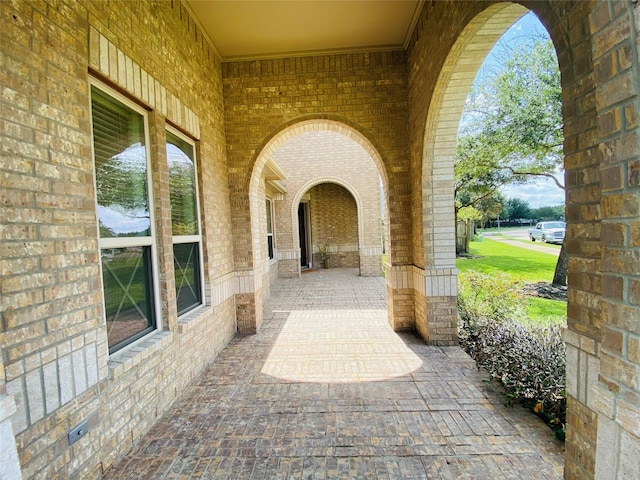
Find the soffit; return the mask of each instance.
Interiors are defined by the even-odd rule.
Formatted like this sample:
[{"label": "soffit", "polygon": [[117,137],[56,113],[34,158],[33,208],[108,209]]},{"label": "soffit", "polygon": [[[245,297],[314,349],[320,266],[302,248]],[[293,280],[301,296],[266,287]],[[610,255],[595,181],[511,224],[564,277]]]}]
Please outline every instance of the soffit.
[{"label": "soffit", "polygon": [[186,4],[212,43],[223,61],[233,61],[337,53],[349,53],[367,51],[383,51],[404,49],[408,43],[424,0],[312,0],[258,1],[186,0]]}]

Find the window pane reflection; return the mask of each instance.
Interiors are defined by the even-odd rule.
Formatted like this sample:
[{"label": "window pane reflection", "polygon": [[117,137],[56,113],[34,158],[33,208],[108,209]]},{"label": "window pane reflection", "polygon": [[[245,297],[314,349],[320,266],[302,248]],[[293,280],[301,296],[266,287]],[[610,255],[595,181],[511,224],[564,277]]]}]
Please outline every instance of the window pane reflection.
[{"label": "window pane reflection", "polygon": [[167,155],[169,175],[170,198],[173,236],[186,235],[198,235],[195,172],[193,146],[167,131]]},{"label": "window pane reflection", "polygon": [[153,315],[153,297],[151,277],[151,247],[127,247],[129,248],[105,249],[101,251],[108,342],[110,353],[150,331],[155,327]]},{"label": "window pane reflection", "polygon": [[92,88],[92,116],[99,224],[101,238],[146,236],[150,235],[150,219],[147,178],[147,166],[143,116],[95,88]]},{"label": "window pane reflection", "polygon": [[202,303],[201,296],[199,252],[199,243],[187,243],[183,244],[174,244],[174,267],[178,315],[181,315],[194,308]]}]

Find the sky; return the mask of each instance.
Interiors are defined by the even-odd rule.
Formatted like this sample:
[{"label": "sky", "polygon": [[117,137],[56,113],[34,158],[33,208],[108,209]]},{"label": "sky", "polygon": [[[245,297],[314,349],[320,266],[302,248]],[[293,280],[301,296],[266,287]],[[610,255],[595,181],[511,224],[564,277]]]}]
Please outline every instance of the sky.
[{"label": "sky", "polygon": [[[540,178],[523,185],[517,185],[504,187],[500,190],[506,198],[519,198],[528,202],[532,208],[537,208],[545,206],[553,206],[560,205],[565,203],[565,192],[558,187],[552,179],[544,178]],[[510,28],[505,33],[500,39],[494,48],[489,54],[485,60],[479,74],[486,68],[490,68],[499,62],[499,58],[495,52],[500,49],[500,44],[504,43],[512,47],[517,46],[520,37],[532,33],[548,35],[544,27],[533,13],[527,13]],[[557,176],[561,184],[564,184],[564,175],[561,171]]]}]

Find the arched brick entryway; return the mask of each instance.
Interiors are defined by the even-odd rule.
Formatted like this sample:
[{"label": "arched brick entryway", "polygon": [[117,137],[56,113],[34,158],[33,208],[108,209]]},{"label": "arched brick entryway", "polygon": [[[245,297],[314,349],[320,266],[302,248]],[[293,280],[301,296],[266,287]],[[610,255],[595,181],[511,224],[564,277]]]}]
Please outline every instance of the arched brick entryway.
[{"label": "arched brick entryway", "polygon": [[500,36],[519,18],[527,12],[526,8],[516,4],[503,3],[494,5],[479,13],[467,24],[455,41],[440,71],[428,110],[422,145],[422,156],[421,181],[414,195],[420,198],[422,215],[414,215],[414,230],[422,233],[421,242],[419,235],[414,242],[414,253],[417,265],[423,267],[414,271],[416,303],[425,307],[416,309],[416,328],[424,339],[431,343],[456,342],[456,309],[457,281],[454,215],[454,177],[453,166],[458,127],[464,104],[476,74],[485,58]]},{"label": "arched brick entryway", "polygon": [[[637,79],[640,72],[634,18],[637,31],[638,8],[636,2],[584,2],[571,3],[521,2],[537,14],[550,33],[558,55],[562,84],[569,265],[568,328],[564,336],[567,343],[567,435],[566,478],[622,478],[639,474],[637,460],[640,449],[637,400],[638,382],[627,375],[639,361],[634,349],[637,342],[638,295],[633,295],[640,269],[638,260],[637,219],[639,213],[637,188],[638,126],[638,96]],[[507,3],[490,4],[468,3],[453,12],[436,3],[426,7],[409,49],[411,117],[418,120],[412,127],[412,164],[421,169],[420,184],[413,178],[413,217],[415,262],[424,268],[425,281],[429,283],[429,269],[453,277],[453,230],[446,223],[454,208],[444,198],[452,198],[452,160],[458,121],[464,99],[479,64],[492,43],[488,38],[496,38],[523,9],[522,5]],[[430,300],[426,294],[425,319],[415,316],[418,329],[429,339],[440,304],[446,305],[447,295]],[[425,38],[444,14],[461,22],[432,43]],[[436,81],[423,72],[434,66],[440,73]],[[606,445],[618,453],[609,456]],[[431,99],[420,104],[419,95]],[[422,118],[426,129],[419,132]]]},{"label": "arched brick entryway", "polygon": [[[383,158],[379,150],[363,132],[343,119],[314,118],[301,120],[282,127],[265,142],[257,154],[249,187],[251,214],[253,269],[247,271],[245,284],[255,285],[254,292],[263,299],[267,297],[269,282],[276,276],[285,277],[298,276],[300,272],[300,252],[297,211],[299,204],[306,192],[314,186],[326,183],[339,185],[347,190],[355,201],[357,208],[357,259],[361,275],[380,275],[382,270],[381,260],[382,250],[381,220],[383,216],[389,219],[388,209],[381,213],[381,189],[386,195],[389,190],[387,174]],[[260,224],[266,188],[263,171],[272,169],[275,163],[287,178],[281,181],[286,190],[274,197],[275,235],[275,256],[278,263],[268,262],[264,255],[265,249],[261,244]],[[259,318],[261,301],[256,301],[256,318]]]}]

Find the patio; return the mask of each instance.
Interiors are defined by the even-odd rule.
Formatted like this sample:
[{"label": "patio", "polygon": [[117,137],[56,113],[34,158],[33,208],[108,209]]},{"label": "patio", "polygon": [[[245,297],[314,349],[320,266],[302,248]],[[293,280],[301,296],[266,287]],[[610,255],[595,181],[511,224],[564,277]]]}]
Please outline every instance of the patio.
[{"label": "patio", "polygon": [[279,280],[273,285],[261,330],[257,335],[236,338],[159,421],[104,478],[149,478],[272,479],[276,478],[345,479],[473,478],[484,479],[562,479],[564,448],[537,417],[520,407],[506,408],[498,390],[484,382],[486,377],[460,348],[427,346],[412,333],[395,334],[387,323],[385,278],[359,277],[356,269],[332,269],[305,272],[300,279]]}]

